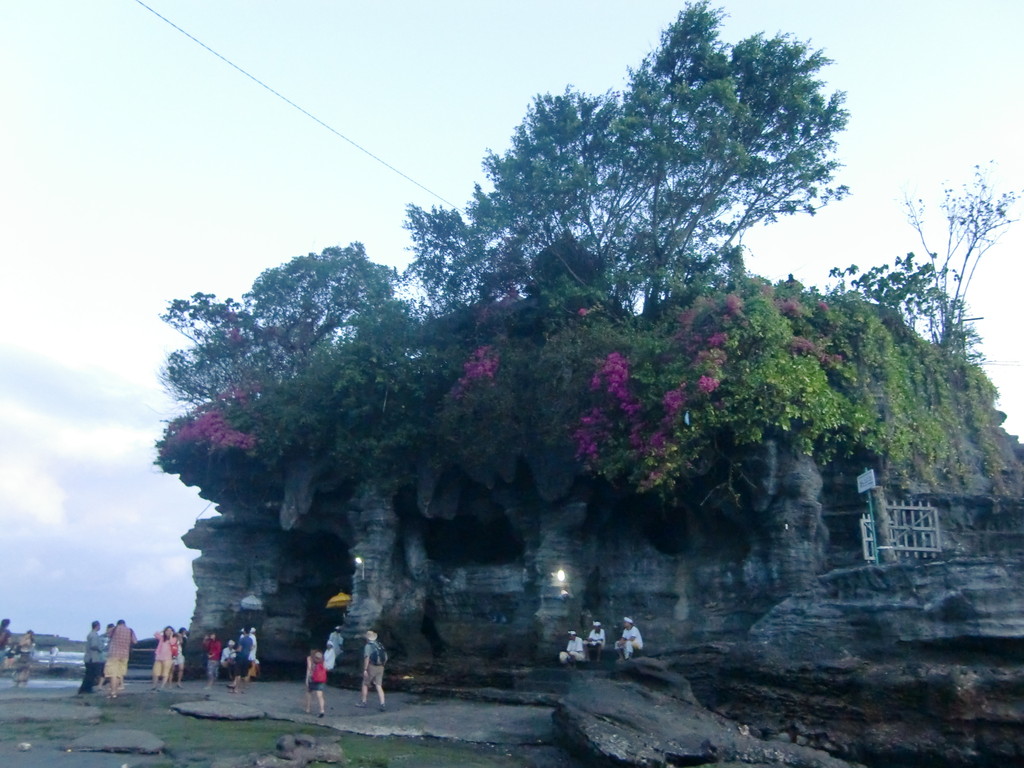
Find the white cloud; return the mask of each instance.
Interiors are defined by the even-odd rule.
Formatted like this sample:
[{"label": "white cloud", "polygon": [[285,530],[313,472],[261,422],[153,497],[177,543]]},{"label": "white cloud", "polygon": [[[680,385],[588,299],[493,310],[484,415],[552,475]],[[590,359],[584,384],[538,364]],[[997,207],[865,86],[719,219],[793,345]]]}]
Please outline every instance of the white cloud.
[{"label": "white cloud", "polygon": [[92,412],[82,413],[79,424],[61,416],[43,412],[9,400],[2,400],[0,404],[0,430],[8,437],[9,445],[16,442],[21,452],[44,454],[60,459],[66,459],[93,464],[114,464],[137,463],[140,457],[150,455],[157,430],[156,425],[144,428],[109,420],[98,423],[91,423],[97,416]]},{"label": "white cloud", "polygon": [[48,471],[32,461],[10,454],[0,456],[0,520],[6,536],[13,537],[36,529],[40,526],[58,533],[66,523],[65,505],[67,497],[60,485]]},{"label": "white cloud", "polygon": [[137,563],[128,569],[124,585],[129,591],[145,595],[159,594],[169,590],[179,590],[182,584],[191,585],[192,577],[191,566],[192,558],[184,554],[153,558],[146,562]]}]

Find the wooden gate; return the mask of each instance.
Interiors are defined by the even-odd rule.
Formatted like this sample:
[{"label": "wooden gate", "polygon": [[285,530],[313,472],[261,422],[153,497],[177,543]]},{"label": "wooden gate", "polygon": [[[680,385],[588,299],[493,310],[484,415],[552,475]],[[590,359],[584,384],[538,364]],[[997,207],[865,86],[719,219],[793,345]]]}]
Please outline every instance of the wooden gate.
[{"label": "wooden gate", "polygon": [[[889,549],[894,551],[899,559],[908,559],[935,558],[941,550],[941,538],[938,509],[922,502],[892,502],[887,500],[886,509],[888,516]],[[879,547],[873,520],[866,512],[861,518],[862,545],[864,559],[869,562],[878,562],[877,554]]]}]

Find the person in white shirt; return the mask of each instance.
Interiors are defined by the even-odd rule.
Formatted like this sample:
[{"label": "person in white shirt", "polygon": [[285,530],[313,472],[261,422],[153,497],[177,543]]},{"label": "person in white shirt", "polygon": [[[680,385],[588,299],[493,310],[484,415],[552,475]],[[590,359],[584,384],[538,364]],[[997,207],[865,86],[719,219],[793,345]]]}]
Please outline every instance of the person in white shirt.
[{"label": "person in white shirt", "polygon": [[605,632],[600,621],[594,621],[593,626],[586,640],[585,644],[590,661],[599,661],[601,657],[606,641]]},{"label": "person in white shirt", "polygon": [[229,682],[234,680],[235,675],[234,671],[236,648],[236,644],[234,640],[229,640],[227,644],[223,647],[220,660],[220,664],[226,671]]},{"label": "person in white shirt", "polygon": [[643,642],[640,631],[634,625],[633,620],[629,617],[624,617],[623,622],[624,627],[621,637],[616,643],[616,648],[619,654],[620,659],[629,659],[637,651],[643,649]]},{"label": "person in white shirt", "polygon": [[584,648],[582,639],[578,637],[576,631],[570,630],[568,633],[569,639],[565,650],[559,653],[559,661],[563,664],[569,664],[585,660]]}]

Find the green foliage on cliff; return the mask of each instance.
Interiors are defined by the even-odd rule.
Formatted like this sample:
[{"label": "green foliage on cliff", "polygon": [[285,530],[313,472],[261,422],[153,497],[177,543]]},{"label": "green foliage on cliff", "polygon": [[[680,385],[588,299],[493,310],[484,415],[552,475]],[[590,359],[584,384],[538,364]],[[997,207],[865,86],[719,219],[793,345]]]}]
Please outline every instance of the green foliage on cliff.
[{"label": "green foliage on cliff", "polygon": [[[307,460],[339,481],[407,484],[424,460],[438,469],[457,466],[474,476],[513,475],[518,458],[545,453],[577,462],[578,472],[603,477],[617,485],[671,495],[716,462],[729,461],[737,450],[773,438],[824,461],[844,455],[876,456],[892,480],[957,486],[971,472],[973,450],[987,450],[988,471],[998,474],[997,452],[985,448],[985,436],[997,427],[992,386],[978,368],[915,335],[900,319],[851,292],[824,295],[790,280],[776,285],[747,277],[728,288],[711,288],[656,318],[617,315],[597,303],[571,311],[528,298],[481,304],[438,320],[417,318],[389,298],[363,308],[368,317],[346,334],[322,338],[295,369],[272,366],[255,373],[247,355],[232,387],[172,422],[160,444],[159,465],[201,483],[211,467],[231,456],[259,477],[283,478],[291,461]],[[197,366],[213,351],[196,349]]]},{"label": "green foliage on cliff", "polygon": [[[380,486],[409,486],[424,465],[437,472],[456,467],[484,481],[515,477],[521,457],[555,461],[619,487],[671,497],[714,465],[731,461],[741,449],[773,439],[822,460],[852,455],[882,464],[891,482],[963,483],[981,452],[988,471],[998,475],[993,387],[977,367],[918,336],[899,313],[842,287],[826,295],[790,280],[774,285],[744,272],[735,239],[752,224],[815,208],[844,191],[831,189],[833,136],[846,123],[841,94],[825,95],[816,75],[827,59],[785,36],[756,36],[731,47],[717,39],[720,14],[699,3],[683,12],[622,94],[539,96],[506,154],[485,161],[493,191],[478,190],[465,213],[409,208],[415,258],[405,278],[369,261],[359,244],[300,257],[262,274],[240,303],[203,294],[172,302],[165,319],[193,342],[168,358],[164,382],[189,411],[169,424],[159,447],[158,465],[211,493],[244,493],[258,500],[274,500],[292,467],[302,464],[335,485],[371,481]],[[401,287],[412,287],[417,302],[396,299]]]}]

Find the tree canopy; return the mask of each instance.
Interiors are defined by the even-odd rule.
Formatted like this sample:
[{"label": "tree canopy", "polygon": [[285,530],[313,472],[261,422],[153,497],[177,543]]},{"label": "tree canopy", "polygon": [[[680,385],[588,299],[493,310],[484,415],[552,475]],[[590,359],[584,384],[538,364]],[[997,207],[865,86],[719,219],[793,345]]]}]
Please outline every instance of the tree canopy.
[{"label": "tree canopy", "polygon": [[395,271],[369,261],[361,244],[355,243],[345,248],[328,248],[321,253],[298,257],[284,265],[263,271],[240,302],[229,298],[219,302],[213,294],[196,293],[189,299],[173,300],[162,318],[192,342],[191,347],[170,354],[163,375],[165,384],[178,400],[193,404],[204,403],[235,390],[248,391],[271,380],[284,380],[299,373],[322,344],[352,335],[367,316],[394,298]]},{"label": "tree canopy", "polygon": [[504,154],[488,153],[483,165],[491,190],[478,186],[464,213],[434,207],[430,212],[410,205],[406,225],[412,235],[415,257],[408,271],[436,311],[527,291],[534,276],[534,255],[568,235],[602,265],[601,278],[620,307],[652,310],[687,286],[703,285],[721,275],[743,271],[737,243],[751,226],[798,212],[810,213],[846,193],[845,187],[831,185],[838,164],[833,157],[836,135],[847,124],[842,93],[826,94],[819,76],[829,59],[787,35],[756,35],[731,46],[718,38],[723,13],[698,2],[688,7],[662,35],[660,47],[640,63],[623,92],[592,96],[568,89],[561,95],[538,95]]},{"label": "tree canopy", "polygon": [[221,488],[245,466],[252,481],[231,484],[231,493],[279,495],[285,477],[329,475],[332,488],[366,482],[409,489],[419,476],[458,470],[485,486],[512,481],[525,465],[534,476],[590,476],[612,487],[674,498],[705,477],[727,485],[740,474],[736,454],[773,438],[824,461],[841,455],[883,458],[894,474],[949,480],[962,475],[968,456],[981,455],[995,478],[1000,456],[983,438],[996,428],[991,383],[968,360],[951,358],[910,330],[935,268],[920,269],[911,258],[869,273],[849,291],[843,284],[825,294],[791,279],[774,284],[744,272],[738,243],[753,224],[816,209],[845,192],[832,184],[834,137],[847,121],[840,94],[826,95],[818,76],[828,59],[787,36],[756,35],[731,46],[718,38],[722,13],[698,2],[685,10],[634,72],[625,91],[595,97],[571,91],[537,97],[505,153],[484,159],[492,190],[477,188],[466,212],[410,206],[408,223],[415,254],[408,272],[428,312],[395,297],[400,282],[394,271],[370,262],[359,243],[297,258],[260,275],[240,302],[203,293],[172,302],[164,318],[192,343],[169,356],[163,380],[189,411],[170,423],[158,447],[161,468]]}]

